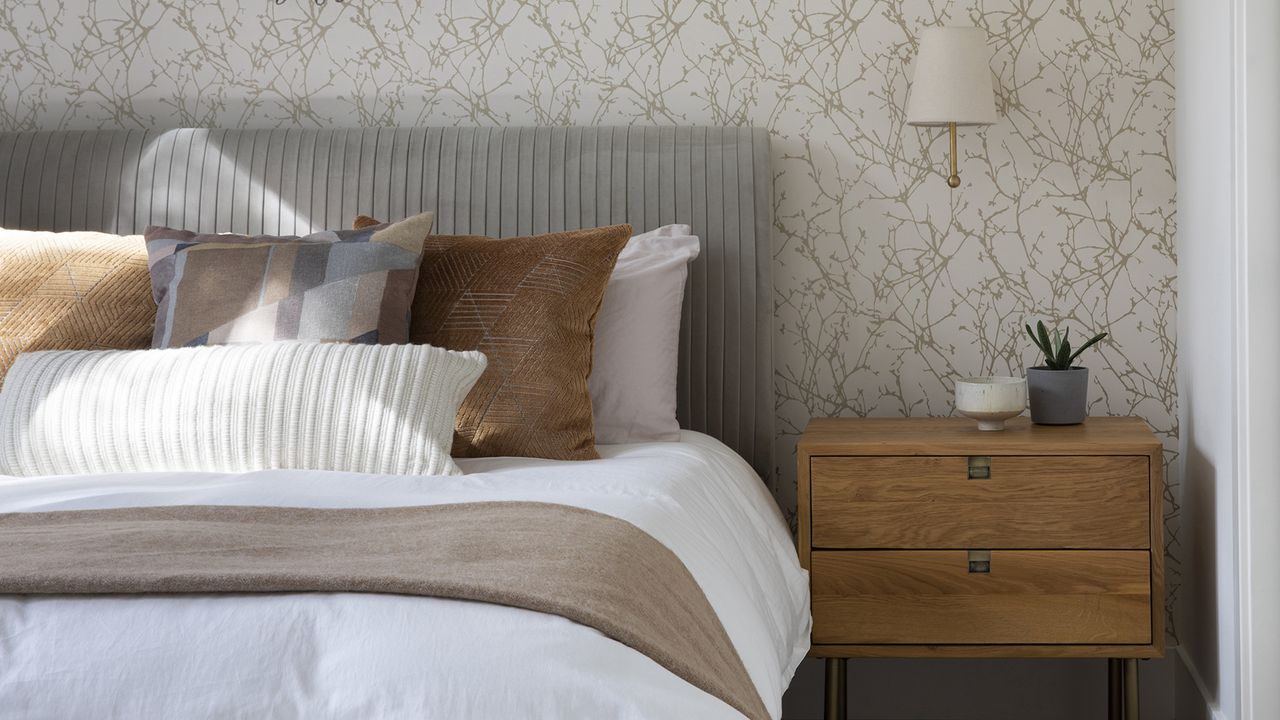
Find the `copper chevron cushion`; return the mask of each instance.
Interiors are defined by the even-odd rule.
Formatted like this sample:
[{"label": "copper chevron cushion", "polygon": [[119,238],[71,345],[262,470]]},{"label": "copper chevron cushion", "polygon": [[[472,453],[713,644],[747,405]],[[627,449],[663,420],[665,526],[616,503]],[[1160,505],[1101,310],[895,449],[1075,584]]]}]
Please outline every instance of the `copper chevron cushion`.
[{"label": "copper chevron cushion", "polygon": [[0,229],[0,382],[19,352],[64,349],[141,349],[149,347],[155,313],[148,276],[146,251],[142,236],[120,236],[90,232],[56,233]]},{"label": "copper chevron cushion", "polygon": [[460,408],[455,427],[453,457],[521,456],[568,460],[597,459],[588,382],[592,362],[594,322],[618,254],[631,236],[631,226],[619,226],[500,240],[471,236],[432,236],[427,240],[411,313],[410,341],[457,350],[479,350],[487,356],[489,365]]}]

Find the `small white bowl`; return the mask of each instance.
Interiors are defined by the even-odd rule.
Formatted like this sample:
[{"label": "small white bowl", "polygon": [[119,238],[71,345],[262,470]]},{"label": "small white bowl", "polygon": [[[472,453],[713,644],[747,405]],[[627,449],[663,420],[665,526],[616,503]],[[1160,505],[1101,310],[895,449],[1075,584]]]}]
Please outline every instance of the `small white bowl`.
[{"label": "small white bowl", "polygon": [[1024,378],[997,376],[963,378],[955,382],[955,405],[959,413],[978,421],[979,431],[997,431],[1005,429],[1005,421],[1022,413],[1027,405],[1027,386]]}]

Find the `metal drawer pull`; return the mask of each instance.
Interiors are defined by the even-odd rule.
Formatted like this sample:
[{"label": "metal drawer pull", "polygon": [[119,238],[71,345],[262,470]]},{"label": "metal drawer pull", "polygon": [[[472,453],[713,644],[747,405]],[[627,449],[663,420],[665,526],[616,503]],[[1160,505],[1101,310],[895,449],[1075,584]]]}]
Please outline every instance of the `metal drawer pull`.
[{"label": "metal drawer pull", "polygon": [[986,456],[972,456],[968,458],[968,479],[990,479],[991,475],[991,458]]},{"label": "metal drawer pull", "polygon": [[990,573],[990,568],[991,552],[988,550],[970,550],[968,553],[968,573]]}]

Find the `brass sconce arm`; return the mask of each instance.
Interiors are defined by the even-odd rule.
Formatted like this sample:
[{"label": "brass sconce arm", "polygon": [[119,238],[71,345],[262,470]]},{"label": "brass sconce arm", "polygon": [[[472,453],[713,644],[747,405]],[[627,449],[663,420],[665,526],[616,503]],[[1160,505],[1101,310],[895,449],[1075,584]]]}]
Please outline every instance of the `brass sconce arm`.
[{"label": "brass sconce arm", "polygon": [[961,182],[958,172],[957,143],[957,124],[953,122],[949,124],[950,146],[950,175],[947,181],[950,188],[958,188]]}]

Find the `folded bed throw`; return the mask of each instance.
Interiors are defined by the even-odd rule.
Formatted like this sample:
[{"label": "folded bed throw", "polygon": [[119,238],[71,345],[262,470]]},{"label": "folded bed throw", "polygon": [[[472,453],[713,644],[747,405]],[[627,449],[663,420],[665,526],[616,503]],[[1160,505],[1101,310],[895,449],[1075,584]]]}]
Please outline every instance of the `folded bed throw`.
[{"label": "folded bed throw", "polygon": [[641,652],[691,684],[719,698],[753,720],[769,716],[743,664],[709,602],[684,564],[662,543],[624,520],[576,507],[534,502],[484,502],[417,507],[334,509],[224,506],[177,506],[0,514],[0,594],[238,593],[253,592],[366,592],[429,596],[494,603],[555,614],[590,627]]}]

